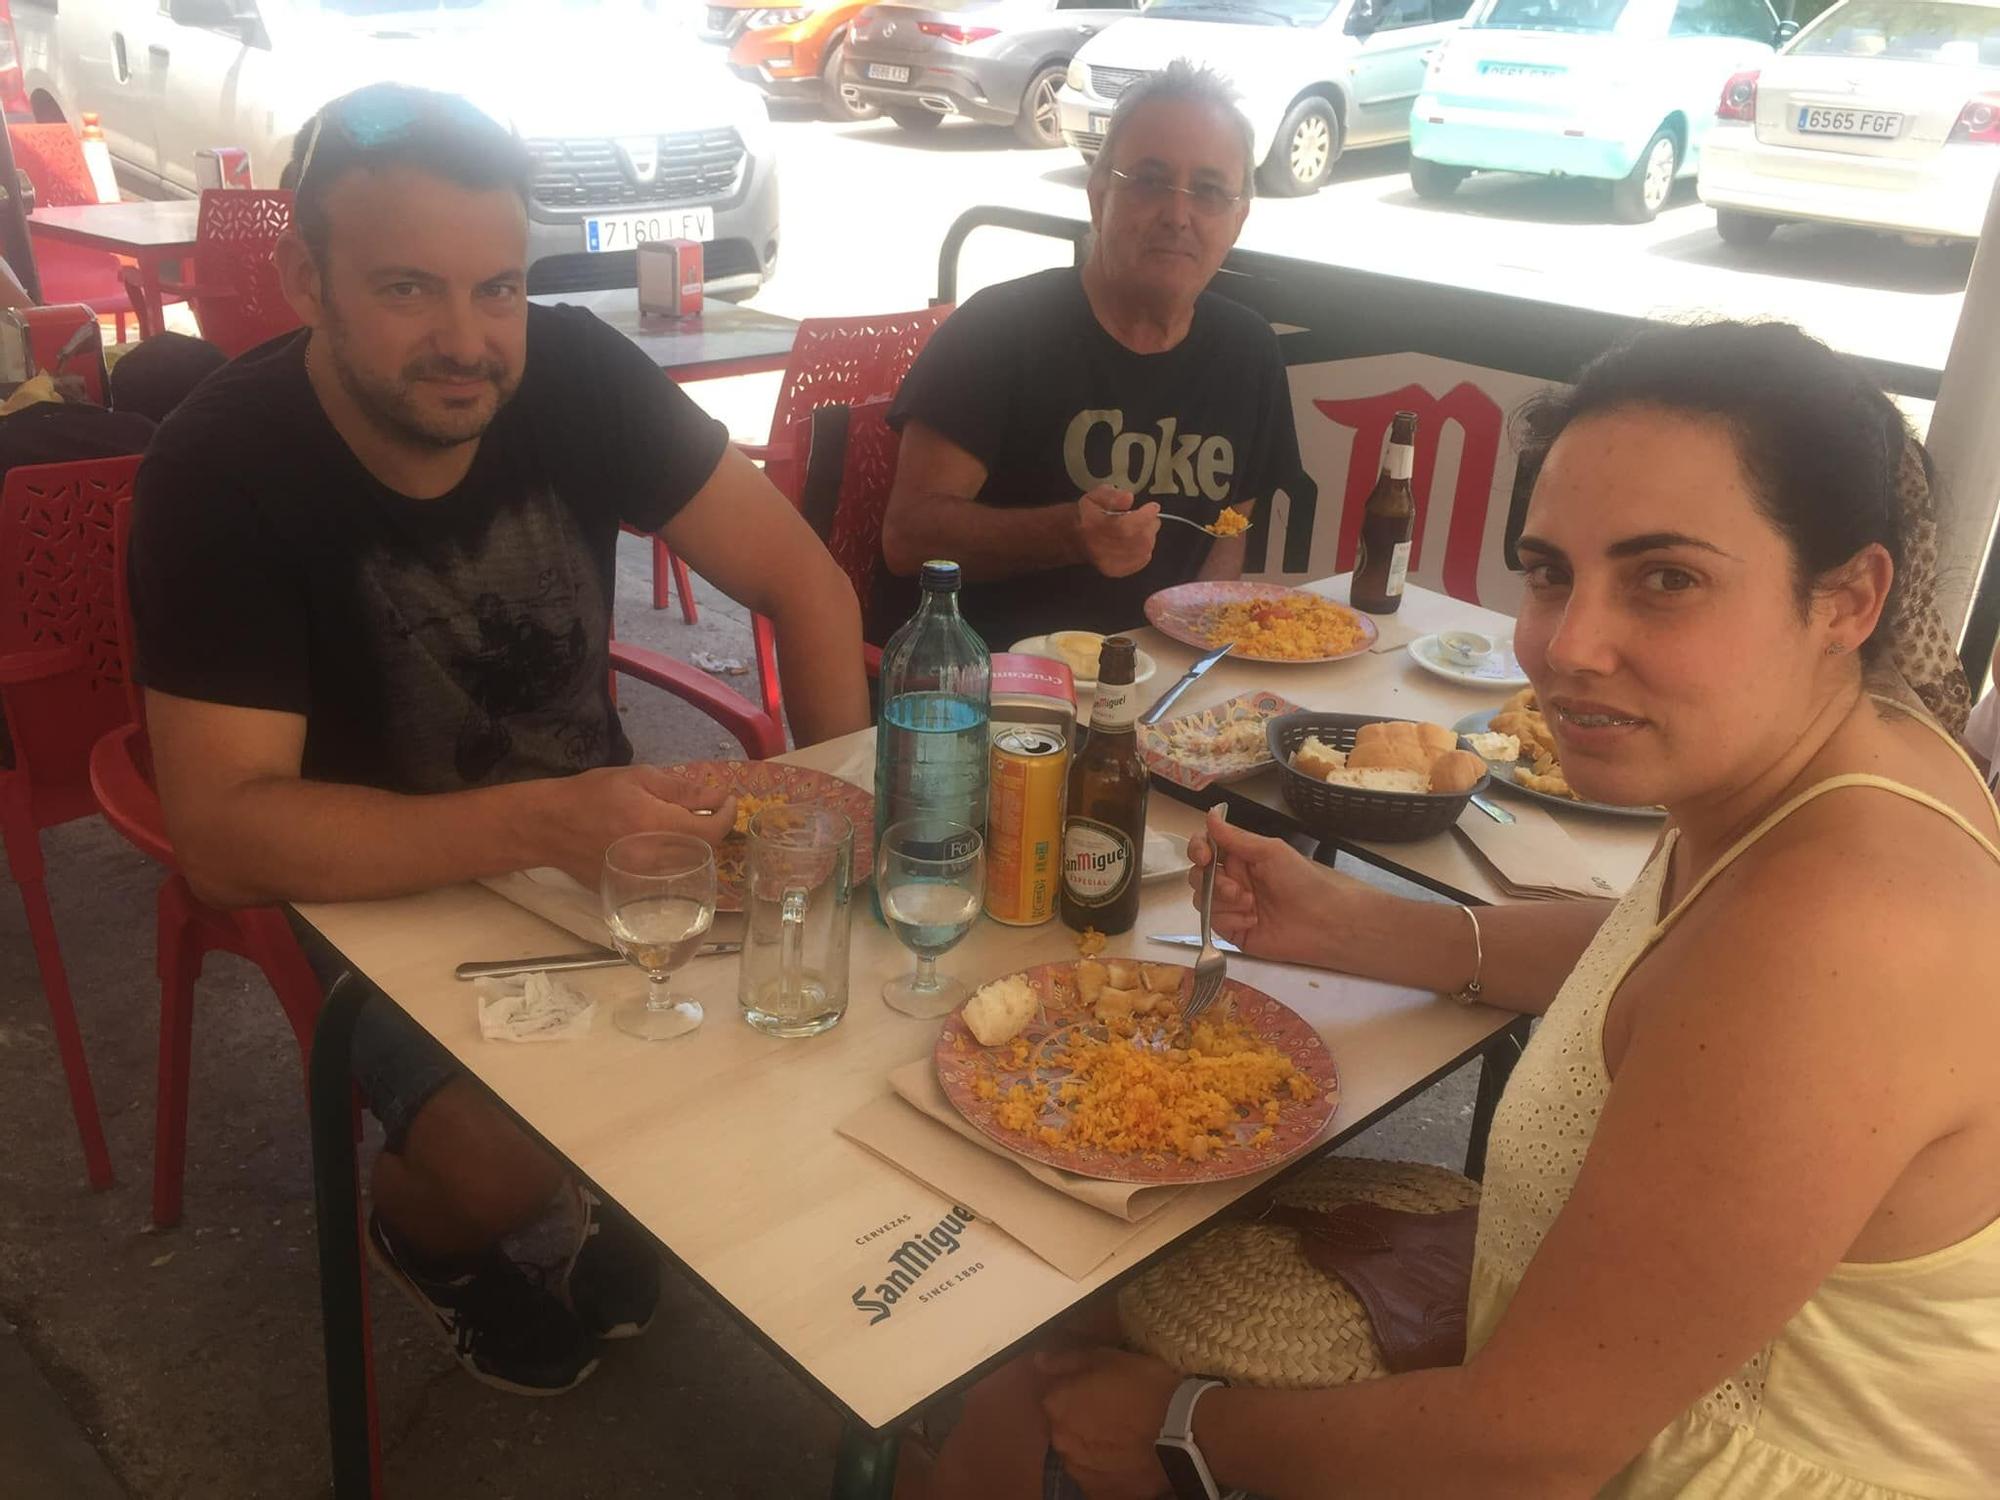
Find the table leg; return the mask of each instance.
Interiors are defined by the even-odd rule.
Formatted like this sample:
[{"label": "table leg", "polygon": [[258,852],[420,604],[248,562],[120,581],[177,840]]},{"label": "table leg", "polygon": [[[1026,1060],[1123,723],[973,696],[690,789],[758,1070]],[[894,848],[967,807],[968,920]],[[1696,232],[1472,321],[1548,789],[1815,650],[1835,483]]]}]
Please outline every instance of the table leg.
[{"label": "table leg", "polygon": [[1476,1180],[1483,1179],[1489,1133],[1495,1109],[1528,1038],[1531,1018],[1523,1016],[1493,1038],[1482,1055],[1465,1170],[1466,1175]]},{"label": "table leg", "polygon": [[310,1116],[334,1496],[339,1500],[357,1500],[378,1494],[377,1452],[369,1363],[364,1271],[359,1232],[360,1220],[351,1047],[355,1018],[370,990],[349,974],[330,987],[317,1021],[310,1061]]},{"label": "table leg", "polygon": [[150,255],[139,261],[139,305],[132,310],[139,316],[139,336],[141,340],[156,338],[167,330],[166,292],[160,287],[160,263]]},{"label": "table leg", "polygon": [[878,1436],[851,1424],[844,1429],[837,1456],[831,1494],[833,1500],[891,1500],[894,1489],[899,1441],[898,1435]]}]

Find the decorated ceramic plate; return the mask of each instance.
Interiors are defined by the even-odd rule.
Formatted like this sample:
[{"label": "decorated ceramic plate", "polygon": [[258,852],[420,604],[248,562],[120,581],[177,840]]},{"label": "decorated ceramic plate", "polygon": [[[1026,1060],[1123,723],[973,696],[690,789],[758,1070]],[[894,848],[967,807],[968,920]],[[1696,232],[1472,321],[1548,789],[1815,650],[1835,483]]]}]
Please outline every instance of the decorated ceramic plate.
[{"label": "decorated ceramic plate", "polygon": [[1378,638],[1378,628],[1367,616],[1307,590],[1267,584],[1239,582],[1195,582],[1162,590],[1147,598],[1144,608],[1149,624],[1174,640],[1205,650],[1236,640],[1230,660],[1290,664],[1329,663],[1365,654]]},{"label": "decorated ceramic plate", "polygon": [[[1083,1177],[1143,1184],[1189,1184],[1225,1180],[1267,1170],[1308,1147],[1321,1134],[1339,1102],[1334,1063],[1318,1033],[1298,1014],[1264,992],[1231,979],[1201,1025],[1222,1019],[1239,1028],[1256,1052],[1194,1059],[1173,1049],[1172,1023],[1142,1019],[1130,1040],[1115,1038],[1077,994],[1078,962],[1061,962],[1022,971],[1039,1002],[1038,1013],[1016,1040],[991,1049],[980,1045],[956,1012],[944,1022],[933,1057],[945,1095],[974,1127],[1015,1154]],[[1145,1072],[1144,1086],[1158,1090],[1157,1072],[1191,1069],[1188,1107],[1119,1112],[1140,1090],[1120,1088],[1122,1076]],[[1154,975],[1170,970],[1184,993],[1193,971],[1182,964],[1147,964]],[[1132,1131],[1150,1144],[1117,1147],[1107,1143]],[[1155,1143],[1176,1132],[1184,1141],[1203,1140],[1184,1149]],[[1238,1098],[1224,1107],[1193,1102],[1197,1092],[1206,1100]]]},{"label": "decorated ceramic plate", "polygon": [[1264,726],[1274,716],[1301,711],[1297,705],[1273,693],[1261,691],[1240,696],[1139,728],[1141,754],[1151,772],[1177,785],[1199,791],[1216,784],[1230,784],[1257,775],[1274,764]]},{"label": "decorated ceramic plate", "polygon": [[[1581,810],[1624,817],[1656,820],[1665,817],[1664,808],[1624,806],[1564,797],[1524,786],[1515,779],[1515,769],[1530,764],[1527,760],[1503,761],[1488,758],[1487,762],[1492,772],[1491,787],[1538,802],[1553,809],[1571,811]],[[1492,720],[1501,710],[1488,709],[1469,714],[1457,721],[1453,728],[1462,736],[1489,732]]]},{"label": "decorated ceramic plate", "polygon": [[738,798],[738,828],[717,851],[718,911],[735,912],[744,910],[749,817],[767,805],[821,806],[847,815],[854,828],[853,881],[859,886],[871,877],[874,866],[874,797],[851,783],[818,770],[772,761],[697,761],[665,768],[706,788],[721,788]]}]

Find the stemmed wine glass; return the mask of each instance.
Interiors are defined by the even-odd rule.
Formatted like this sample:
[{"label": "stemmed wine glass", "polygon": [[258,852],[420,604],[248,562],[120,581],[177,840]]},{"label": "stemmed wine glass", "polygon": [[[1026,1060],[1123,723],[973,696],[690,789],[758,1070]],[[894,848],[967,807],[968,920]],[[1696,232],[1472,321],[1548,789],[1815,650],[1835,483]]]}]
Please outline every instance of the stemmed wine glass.
[{"label": "stemmed wine glass", "polygon": [[983,839],[976,829],[947,819],[918,817],[893,824],[884,832],[878,852],[877,890],[885,921],[898,940],[918,957],[914,973],[885,983],[882,997],[890,1008],[910,1016],[929,1018],[945,1015],[969,995],[965,982],[938,974],[935,961],[963,938],[981,913],[985,879]]},{"label": "stemmed wine glass", "polygon": [[715,860],[708,844],[683,834],[649,832],[630,835],[615,841],[605,852],[600,891],[602,912],[621,956],[648,976],[645,999],[618,1009],[612,1018],[620,1030],[649,1041],[671,1039],[698,1028],[705,1017],[700,1001],[670,991],[670,975],[699,948],[714,920],[717,890]]}]

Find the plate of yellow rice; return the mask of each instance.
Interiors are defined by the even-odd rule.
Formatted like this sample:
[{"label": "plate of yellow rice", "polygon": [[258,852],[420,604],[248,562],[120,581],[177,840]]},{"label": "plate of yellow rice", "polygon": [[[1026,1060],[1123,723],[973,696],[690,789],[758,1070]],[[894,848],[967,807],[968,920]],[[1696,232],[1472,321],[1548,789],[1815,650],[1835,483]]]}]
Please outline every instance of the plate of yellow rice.
[{"label": "plate of yellow rice", "polygon": [[1159,591],[1147,599],[1144,608],[1148,623],[1172,639],[1205,650],[1233,641],[1232,660],[1290,664],[1336,662],[1366,653],[1378,637],[1377,627],[1367,616],[1309,591],[1277,585],[1232,581],[1188,583]]},{"label": "plate of yellow rice", "polygon": [[1039,965],[1013,976],[1031,985],[1039,1004],[1024,1030],[995,1046],[982,1046],[959,1011],[945,1020],[933,1057],[945,1096],[976,1129],[1013,1153],[1084,1177],[1147,1184],[1182,1184],[1224,1180],[1266,1170],[1311,1145],[1331,1119],[1339,1099],[1335,1066],[1319,1034],[1295,1012],[1267,994],[1235,980],[1190,1031],[1181,1025],[1178,1006],[1193,973],[1187,966],[1108,958]]}]

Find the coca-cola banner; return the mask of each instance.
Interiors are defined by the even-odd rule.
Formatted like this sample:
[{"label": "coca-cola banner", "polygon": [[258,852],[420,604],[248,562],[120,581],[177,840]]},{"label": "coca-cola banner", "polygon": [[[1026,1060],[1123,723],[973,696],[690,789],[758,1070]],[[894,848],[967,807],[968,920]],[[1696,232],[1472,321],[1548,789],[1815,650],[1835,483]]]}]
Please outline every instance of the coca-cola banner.
[{"label": "coca-cola banner", "polygon": [[[1514,411],[1547,385],[1536,378],[1410,353],[1291,366],[1289,375],[1303,467],[1318,496],[1306,578],[1319,578],[1351,570],[1363,507],[1376,481],[1394,414],[1407,409],[1418,415],[1413,483],[1417,511],[1409,578],[1424,587],[1512,614],[1520,596],[1520,579],[1507,569],[1502,550],[1517,466],[1508,431]],[[1251,575],[1279,583],[1300,581],[1275,566],[1286,551],[1272,541],[1265,572]],[[1272,527],[1282,536],[1290,506],[1281,503]]]}]

